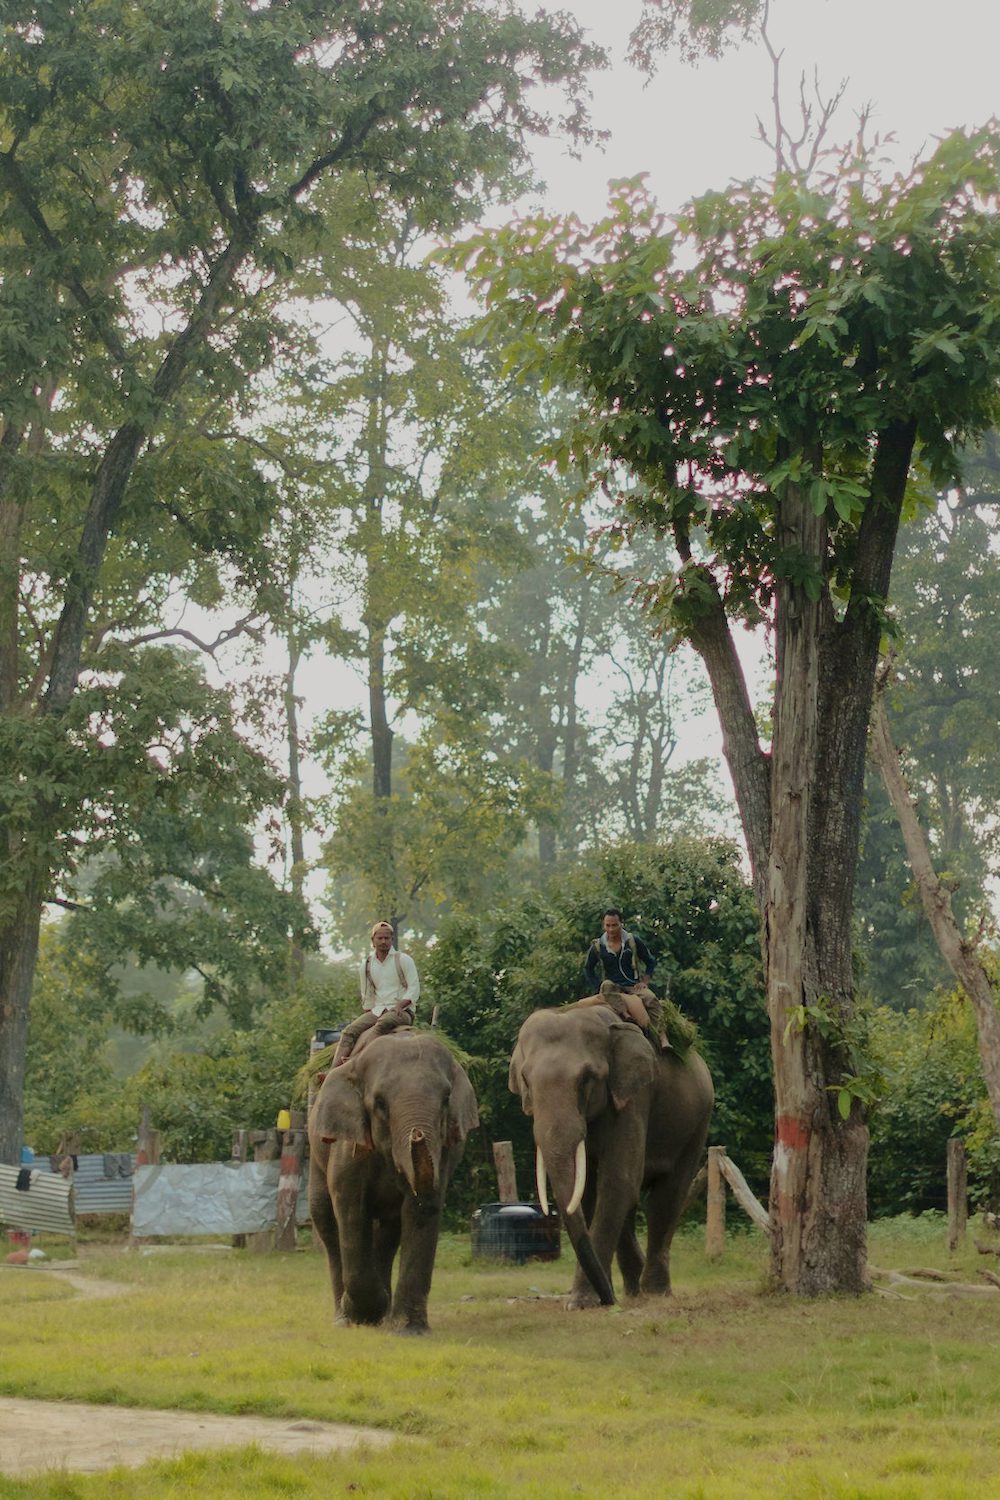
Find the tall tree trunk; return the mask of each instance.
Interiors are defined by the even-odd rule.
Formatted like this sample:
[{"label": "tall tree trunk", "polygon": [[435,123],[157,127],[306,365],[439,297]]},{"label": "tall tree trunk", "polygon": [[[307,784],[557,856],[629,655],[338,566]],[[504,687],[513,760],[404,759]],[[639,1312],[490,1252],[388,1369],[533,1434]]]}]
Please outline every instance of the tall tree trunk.
[{"label": "tall tree trunk", "polygon": [[394,734],[388,716],[384,678],[385,656],[385,630],[379,626],[370,626],[368,646],[369,704],[372,743],[373,775],[372,785],[374,797],[387,803],[392,794],[392,749]]},{"label": "tall tree trunk", "polygon": [[[849,1032],[854,1013],[851,937],[852,897],[859,842],[865,743],[884,604],[914,435],[913,424],[898,423],[879,435],[872,474],[872,497],[862,521],[851,599],[843,619],[837,619],[822,584],[826,550],[822,518],[815,518],[807,499],[789,486],[780,514],[782,551],[814,559],[821,597],[813,604],[803,587],[779,579],[776,612],[778,680],[772,757],[763,757],[721,599],[706,569],[707,602],[690,636],[708,668],[747,841],[755,892],[760,902],[775,1080],[776,1147],[772,1173],[772,1272],[776,1284],[801,1295],[865,1290],[867,1129],[861,1104],[854,1099],[845,1121],[836,1105],[849,1068]],[[677,546],[690,567],[690,551],[682,534]]]},{"label": "tall tree trunk", "polygon": [[[287,632],[287,649],[288,665],[284,687],[288,764],[289,796],[287,810],[291,859],[290,883],[293,894],[303,903],[306,868],[301,780],[301,749],[298,721],[298,704],[296,694],[296,675],[301,656],[301,649],[294,625],[290,625]],[[289,952],[289,980],[292,989],[301,985],[305,971],[305,940],[301,925],[297,923],[290,935]]]},{"label": "tall tree trunk", "polygon": [[[550,874],[555,868],[557,848],[555,827],[549,823],[539,823],[537,829],[539,866],[543,875]],[[552,774],[554,764],[556,737],[557,732],[554,726],[548,725],[537,736],[535,761],[537,769],[549,775]]]},{"label": "tall tree trunk", "polygon": [[0,713],[5,714],[13,711],[18,698],[19,676],[18,666],[19,636],[20,533],[23,522],[23,504],[13,493],[13,461],[22,439],[22,430],[8,422],[0,439]]},{"label": "tall tree trunk", "polygon": [[[713,575],[706,569],[700,573],[706,605],[692,627],[690,640],[705,665],[721,727],[723,753],[731,774],[750,864],[753,889],[762,921],[768,899],[767,879],[771,830],[771,759],[762,752],[746,679],[730,631],[723,602]],[[678,536],[678,549],[683,560],[690,561],[690,551],[685,539]],[[766,945],[762,952],[766,963]]]},{"label": "tall tree trunk", "polygon": [[[590,607],[593,590],[589,579],[585,578],[578,592],[576,621],[563,692],[563,776],[564,804],[572,805],[579,771],[578,720],[577,694],[584,649],[590,624]],[[579,845],[577,823],[563,815],[561,844],[574,851]]]},{"label": "tall tree trunk", "polygon": [[38,950],[43,894],[37,878],[30,881],[21,898],[0,928],[0,1102],[0,1163],[18,1165],[23,1141],[25,1067],[30,999]]},{"label": "tall tree trunk", "polygon": [[[865,1288],[865,1175],[868,1136],[861,1121],[840,1119],[830,1085],[843,1076],[843,1060],[819,1015],[828,1009],[830,992],[839,993],[844,976],[829,973],[816,945],[812,902],[815,817],[813,804],[820,731],[820,644],[824,602],[787,580],[779,580],[777,603],[777,672],[771,776],[772,817],[767,880],[768,899],[765,918],[767,991],[775,1091],[775,1147],[771,1174],[772,1276],[777,1286],[804,1295]],[[781,545],[813,560],[820,571],[825,553],[825,523],[791,484],[780,509]],[[850,927],[850,908],[840,919]]]},{"label": "tall tree trunk", "polygon": [[952,910],[951,897],[935,873],[931,853],[904,776],[892,733],[883,693],[876,694],[872,723],[870,749],[900,826],[921,901],[941,953],[950,970],[970,1000],[975,1017],[982,1070],[997,1130],[1000,1134],[1000,1013],[993,987],[977,955],[976,944],[962,937]]}]

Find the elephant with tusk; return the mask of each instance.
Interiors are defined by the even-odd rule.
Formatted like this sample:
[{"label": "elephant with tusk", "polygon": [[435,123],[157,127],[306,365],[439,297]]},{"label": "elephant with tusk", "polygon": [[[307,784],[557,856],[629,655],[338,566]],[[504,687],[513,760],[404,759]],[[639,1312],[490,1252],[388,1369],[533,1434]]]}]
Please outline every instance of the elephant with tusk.
[{"label": "elephant with tusk", "polygon": [[[388,1322],[400,1332],[427,1333],[427,1308],[442,1209],[450,1177],[461,1157],[466,1136],[478,1123],[476,1100],[468,1078],[445,1045],[432,1036],[405,1028],[382,1035],[368,1035],[345,1063],[329,1072],[309,1116],[309,1200],[314,1226],[327,1252],[337,1324]],[[398,1251],[399,1261],[395,1290],[391,1280]]]},{"label": "elephant with tusk", "polygon": [[[692,1048],[683,1057],[671,1050],[657,1055],[636,1026],[620,1020],[608,1006],[568,1007],[535,1011],[522,1025],[510,1064],[509,1085],[533,1123],[539,1205],[548,1212],[548,1179],[579,1264],[568,1304],[572,1307],[614,1303],[610,1268],[616,1252],[626,1294],[670,1292],[670,1246],[704,1149],[715,1094],[705,1062]],[[645,1256],[634,1232],[640,1195],[644,1194],[648,1233]]]}]

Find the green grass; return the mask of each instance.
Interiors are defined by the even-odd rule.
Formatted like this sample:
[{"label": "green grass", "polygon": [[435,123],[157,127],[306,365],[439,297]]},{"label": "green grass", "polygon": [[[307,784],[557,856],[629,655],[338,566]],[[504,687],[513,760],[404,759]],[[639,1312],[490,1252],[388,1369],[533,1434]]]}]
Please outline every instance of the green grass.
[{"label": "green grass", "polygon": [[[720,1262],[705,1263],[700,1231],[683,1235],[674,1255],[675,1297],[571,1314],[555,1296],[569,1284],[571,1261],[514,1266],[472,1260],[462,1235],[443,1240],[431,1296],[432,1337],[406,1340],[377,1329],[333,1329],[324,1258],[305,1248],[293,1256],[141,1254],[99,1244],[89,1248],[86,1273],[130,1284],[127,1297],[89,1301],[33,1270],[4,1276],[0,1296],[0,1392],[9,1395],[352,1422],[386,1427],[405,1438],[389,1450],[293,1461],[248,1449],[148,1463],[142,1470],[0,1481],[1,1500],[156,1500],[185,1495],[237,1497],[364,1495],[391,1500],[464,1500],[468,1497],[668,1497],[672,1500],[869,1500],[949,1500],[1000,1495],[1000,1300],[903,1287],[899,1295],[798,1301],[765,1292],[766,1255],[759,1236],[734,1233]],[[985,1263],[972,1246],[949,1258],[941,1222],[893,1222],[872,1228],[871,1262],[886,1269],[941,1268],[970,1283]]]}]

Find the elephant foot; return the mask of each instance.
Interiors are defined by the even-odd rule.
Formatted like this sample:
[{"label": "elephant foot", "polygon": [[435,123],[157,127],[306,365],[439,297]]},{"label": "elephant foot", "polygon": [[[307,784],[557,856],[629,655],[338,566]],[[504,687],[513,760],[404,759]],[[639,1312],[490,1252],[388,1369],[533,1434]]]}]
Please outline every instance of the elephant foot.
[{"label": "elephant foot", "polygon": [[369,1300],[345,1298],[345,1303],[340,1316],[349,1324],[362,1324],[375,1326],[383,1322],[388,1308],[388,1298]]},{"label": "elephant foot", "polygon": [[578,1311],[601,1307],[601,1301],[593,1289],[588,1286],[585,1288],[572,1290],[566,1301],[565,1306],[568,1311]]},{"label": "elephant foot", "polygon": [[654,1275],[644,1275],[640,1284],[640,1290],[642,1294],[650,1295],[671,1296],[672,1292],[669,1274],[661,1272]]},{"label": "elephant foot", "polygon": [[429,1335],[431,1331],[427,1322],[421,1324],[417,1323],[409,1323],[393,1324],[392,1331],[400,1336],[408,1337]]}]

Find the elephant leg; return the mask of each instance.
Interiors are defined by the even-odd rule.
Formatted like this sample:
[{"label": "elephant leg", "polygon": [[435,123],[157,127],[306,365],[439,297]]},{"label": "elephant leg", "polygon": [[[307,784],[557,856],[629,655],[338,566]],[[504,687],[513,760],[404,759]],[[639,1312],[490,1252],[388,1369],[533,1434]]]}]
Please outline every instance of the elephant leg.
[{"label": "elephant leg", "polygon": [[640,1285],[643,1293],[671,1295],[670,1256],[672,1242],[676,1228],[684,1209],[692,1175],[682,1170],[677,1170],[653,1180],[646,1198],[646,1212],[648,1227],[646,1262]]},{"label": "elephant leg", "polygon": [[343,1280],[337,1224],[325,1175],[315,1161],[310,1160],[308,1185],[308,1198],[313,1226],[326,1252],[334,1302],[335,1321],[340,1321],[343,1292]]},{"label": "elephant leg", "polygon": [[336,1205],[343,1271],[344,1289],[341,1307],[347,1321],[368,1324],[380,1324],[388,1309],[389,1297],[376,1264],[373,1224],[370,1213],[363,1205],[364,1196],[345,1193]]},{"label": "elephant leg", "polygon": [[399,1263],[395,1291],[392,1302],[391,1323],[398,1332],[409,1334],[428,1333],[427,1306],[440,1227],[440,1204],[409,1197],[403,1202]]},{"label": "elephant leg", "polygon": [[392,1268],[400,1244],[401,1226],[398,1214],[391,1217],[376,1221],[373,1232],[373,1249],[375,1266],[387,1297],[391,1298]]},{"label": "elephant leg", "polygon": [[636,1212],[634,1208],[626,1217],[617,1249],[617,1260],[622,1275],[625,1294],[632,1297],[637,1296],[640,1290],[640,1282],[645,1262],[645,1258],[637,1238],[635,1228]]},{"label": "elephant leg", "polygon": [[[588,1181],[585,1202],[588,1208],[589,1232],[594,1251],[600,1264],[610,1278],[612,1259],[619,1248],[625,1226],[634,1216],[638,1201],[645,1136],[645,1121],[637,1111],[626,1109],[596,1130],[595,1151],[588,1151]],[[568,1304],[573,1309],[598,1305],[599,1298],[579,1264]]]}]

